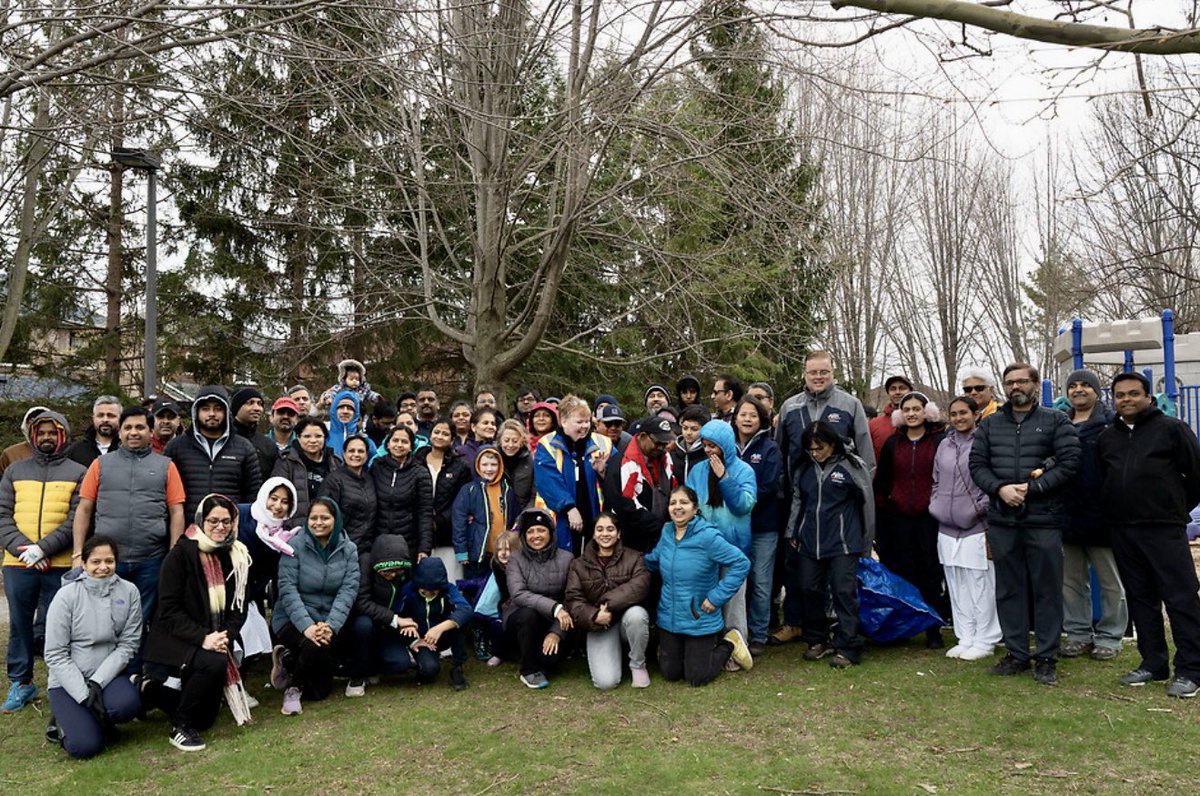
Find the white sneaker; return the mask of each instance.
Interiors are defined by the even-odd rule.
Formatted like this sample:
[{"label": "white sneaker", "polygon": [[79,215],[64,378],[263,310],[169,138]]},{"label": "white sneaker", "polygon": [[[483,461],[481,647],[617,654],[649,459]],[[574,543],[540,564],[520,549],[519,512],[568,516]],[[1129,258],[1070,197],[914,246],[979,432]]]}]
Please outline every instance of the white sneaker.
[{"label": "white sneaker", "polygon": [[963,653],[968,649],[961,644],[956,644],[947,650],[945,654],[946,658],[955,658],[953,659],[961,658]]},{"label": "white sneaker", "polygon": [[973,647],[967,649],[959,656],[961,660],[970,661],[976,661],[991,658],[994,654],[994,648],[990,646]]},{"label": "white sneaker", "polygon": [[365,697],[365,683],[361,680],[349,680],[345,689],[345,696],[349,698]]}]

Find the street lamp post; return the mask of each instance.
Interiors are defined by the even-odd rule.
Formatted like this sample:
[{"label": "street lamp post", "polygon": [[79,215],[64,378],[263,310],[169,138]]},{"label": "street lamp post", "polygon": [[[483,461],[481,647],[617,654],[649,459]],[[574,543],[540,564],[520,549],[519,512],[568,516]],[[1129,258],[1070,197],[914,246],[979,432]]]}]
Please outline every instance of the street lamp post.
[{"label": "street lamp post", "polygon": [[161,164],[161,160],[142,149],[123,147],[114,147],[111,153],[112,160],[122,166],[146,172],[148,177],[147,199],[146,254],[146,272],[143,398],[156,393],[157,325],[157,282],[156,253],[157,241],[156,218],[156,191],[157,171]]}]

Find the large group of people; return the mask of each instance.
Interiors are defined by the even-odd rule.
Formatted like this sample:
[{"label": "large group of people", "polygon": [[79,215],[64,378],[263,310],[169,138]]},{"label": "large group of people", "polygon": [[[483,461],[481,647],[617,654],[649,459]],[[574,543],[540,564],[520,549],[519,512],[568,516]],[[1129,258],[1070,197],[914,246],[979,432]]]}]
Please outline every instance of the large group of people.
[{"label": "large group of people", "polygon": [[[0,540],[10,621],[5,714],[37,698],[33,657],[43,649],[52,718],[46,734],[74,757],[94,756],[112,739],[114,724],[159,710],[169,718],[169,742],[182,751],[200,750],[224,703],[237,725],[249,722],[257,701],[242,684],[247,665],[266,660],[286,716],[329,697],[339,676],[352,699],[387,675],[434,682],[447,662],[450,687],[465,690],[468,659],[511,665],[527,688],[544,689],[565,655],[582,654],[596,688],[649,687],[654,658],[660,678],[700,686],[728,671],[750,670],[766,646],[803,641],[802,658],[845,670],[862,663],[867,641],[859,617],[857,573],[861,557],[875,555],[953,629],[948,658],[979,661],[1005,649],[988,671],[1056,683],[1059,658],[1116,657],[1132,616],[1140,661],[1119,679],[1130,687],[1166,680],[1172,697],[1200,694],[1200,596],[1183,526],[1200,498],[1200,445],[1187,425],[1160,412],[1143,375],[1122,372],[1113,379],[1110,411],[1097,374],[1077,369],[1063,384],[1069,411],[1039,405],[1037,369],[1015,362],[1002,373],[1003,402],[988,371],[968,368],[943,420],[935,402],[903,375],[886,380],[887,403],[871,418],[861,402],[835,385],[833,356],[818,350],[806,356],[803,389],[778,406],[771,385],[718,375],[706,407],[695,375],[647,387],[634,413],[610,395],[552,397],[522,384],[507,417],[491,391],[448,406],[425,384],[389,402],[369,386],[362,362],[340,362],[337,383],[318,396],[299,384],[270,401],[257,387],[199,389],[185,425],[181,405],[164,398],[124,407],[113,395],[95,399],[91,427],[74,443],[64,416],[42,406],[25,413],[20,441],[0,456]],[[924,630],[925,647],[943,649],[942,626]],[[1162,612],[1165,605],[1177,652],[1170,661]],[[1098,616],[1092,609],[1090,569],[1100,589]]]}]

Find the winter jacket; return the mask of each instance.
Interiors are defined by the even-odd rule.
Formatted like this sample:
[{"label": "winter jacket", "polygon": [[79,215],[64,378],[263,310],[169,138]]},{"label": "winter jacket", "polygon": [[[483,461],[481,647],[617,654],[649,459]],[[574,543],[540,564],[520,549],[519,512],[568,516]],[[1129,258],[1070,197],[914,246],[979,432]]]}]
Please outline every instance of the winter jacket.
[{"label": "winter jacket", "polygon": [[970,476],[969,458],[976,430],[964,435],[950,428],[937,448],[933,470],[933,481],[929,511],[939,524],[939,532],[957,538],[983,533],[986,529],[986,519],[989,499]]},{"label": "winter jacket", "polygon": [[259,460],[260,472],[265,479],[273,471],[275,463],[278,457],[279,449],[272,439],[259,432],[256,425],[243,424],[234,419],[231,425],[235,434],[248,440],[255,449]]},{"label": "winter jacket", "polygon": [[739,457],[750,466],[754,473],[757,490],[757,497],[751,516],[751,534],[770,533],[779,534],[780,528],[778,482],[781,465],[779,450],[772,436],[772,429],[764,428],[759,431],[743,446],[738,447]]},{"label": "winter jacket", "polygon": [[[163,453],[177,465],[185,490],[184,517],[191,518],[203,497],[213,493],[225,495],[236,503],[253,501],[263,480],[257,452],[250,441],[231,432],[228,394],[221,386],[206,386],[199,391],[192,407],[192,427],[189,432],[170,441]],[[219,439],[211,442],[198,431],[197,408],[202,401],[216,399],[224,405],[226,410],[225,428]]]},{"label": "winter jacket", "polygon": [[[312,499],[318,495],[320,485],[315,491],[309,487],[316,481],[315,477],[310,482],[309,469],[312,464],[300,449],[298,440],[294,440],[289,446],[280,452],[271,476],[285,478],[295,486],[297,497],[297,511],[295,515],[301,523],[306,518],[308,509]],[[329,471],[321,479],[319,484],[324,484],[324,479],[342,467],[342,461],[327,448],[322,451]]]},{"label": "winter jacket", "polygon": [[87,467],[68,458],[66,453],[69,436],[69,425],[63,416],[55,412],[43,411],[35,415],[26,426],[27,431],[44,419],[52,420],[58,425],[59,443],[55,453],[45,454],[35,449],[32,456],[8,466],[0,479],[0,544],[4,549],[3,565],[25,567],[19,559],[21,545],[36,544],[43,550],[53,567],[70,567],[73,542],[72,528],[79,497],[79,486]]},{"label": "winter jacket", "polygon": [[[1057,528],[1062,524],[1061,493],[1078,471],[1080,450],[1077,431],[1064,413],[1038,405],[1020,416],[1012,411],[1011,403],[1006,403],[999,411],[983,419],[977,428],[969,459],[973,481],[990,497],[988,527],[1022,525]],[[1003,485],[1028,483],[1028,492],[1024,504],[1016,508],[1009,507],[998,496]],[[1044,471],[1036,479],[1030,474],[1038,468]]]},{"label": "winter jacket", "polygon": [[246,618],[245,604],[239,609],[234,607],[235,592],[232,579],[233,568],[228,550],[215,554],[221,566],[226,583],[223,623],[220,627],[212,627],[207,586],[197,541],[184,536],[177,541],[165,558],[160,570],[156,606],[143,652],[145,660],[174,668],[185,666],[208,633],[225,630],[231,643],[240,638],[240,630]]},{"label": "winter jacket", "polygon": [[594,620],[601,604],[606,604],[613,618],[609,627],[617,626],[625,610],[646,600],[649,594],[651,576],[644,566],[642,554],[635,550],[626,548],[619,541],[608,559],[600,558],[597,544],[592,539],[581,556],[571,561],[565,591],[565,603],[575,625],[585,632],[607,629],[595,624]]},{"label": "winter jacket", "polygon": [[882,512],[898,514],[909,517],[919,517],[928,513],[933,480],[933,467],[938,447],[944,437],[944,432],[930,430],[927,426],[924,434],[918,440],[911,440],[902,429],[890,436],[881,449],[873,485],[876,502]]},{"label": "winter jacket", "polygon": [[1106,518],[1115,525],[1176,525],[1182,528],[1188,523],[1190,510],[1200,502],[1200,445],[1190,427],[1182,421],[1167,416],[1152,405],[1137,416],[1132,429],[1119,417],[1100,434],[1098,449],[1103,485],[1101,491]]},{"label": "winter jacket", "polygon": [[[676,383],[675,394],[677,411],[681,414],[690,405],[700,403],[700,393],[701,387],[698,379],[694,376],[690,374],[685,374],[680,377]],[[696,399],[690,404],[685,403],[682,397],[683,390],[689,388],[696,391]]]},{"label": "winter jacket", "polygon": [[508,456],[500,449],[506,479],[513,492],[513,517],[519,516],[524,509],[532,505],[534,488],[533,471],[533,455],[529,449],[521,449],[513,456]]},{"label": "winter jacket", "polygon": [[537,561],[530,557],[524,545],[520,544],[512,553],[505,568],[509,597],[501,607],[502,620],[506,626],[509,619],[517,608],[526,607],[534,610],[543,617],[552,619],[550,630],[561,637],[566,635],[555,615],[555,608],[563,604],[568,571],[573,557],[569,551],[560,547],[554,550],[554,556],[546,561]]},{"label": "winter jacket", "polygon": [[795,520],[789,536],[798,540],[798,550],[811,558],[822,559],[848,555],[869,555],[875,534],[875,515],[870,476],[865,464],[855,454],[834,454],[821,464],[810,459],[797,473],[793,493],[792,510]]},{"label": "winter jacket", "polygon": [[[354,393],[359,402],[375,403],[382,400],[382,396],[371,388],[366,378],[365,366],[362,362],[352,359],[345,359],[338,363],[338,382],[323,392],[320,397],[318,403],[327,402],[332,405],[336,402],[334,396],[340,391],[347,390]],[[354,388],[346,387],[346,373],[352,367],[360,373],[360,384]]]},{"label": "winter jacket", "polygon": [[166,501],[168,470],[175,465],[165,456],[154,452],[147,446],[136,451],[121,447],[98,458],[91,466],[99,468],[95,502],[94,533],[111,536],[119,544],[121,562],[137,562],[165,556],[169,545],[168,510]]},{"label": "winter jacket", "polygon": [[272,613],[271,627],[277,633],[289,623],[301,633],[314,622],[325,621],[337,634],[345,624],[358,595],[359,563],[355,545],[343,534],[340,510],[335,515],[335,525],[324,551],[307,527],[291,540],[296,555],[280,557],[278,573],[278,597]]},{"label": "winter jacket", "polygon": [[[66,451],[67,458],[82,464],[85,468],[102,455],[97,445],[97,435],[94,426],[89,426],[85,431],[83,437],[69,446]],[[107,452],[115,450],[118,444],[115,434]]]},{"label": "winter jacket", "polygon": [[344,466],[332,472],[324,481],[318,491],[318,497],[330,497],[336,501],[342,513],[345,533],[356,546],[359,554],[369,552],[373,541],[376,524],[377,505],[374,482],[369,473],[364,469],[357,475]]},{"label": "winter jacket", "polygon": [[403,536],[414,554],[431,552],[433,545],[433,502],[432,481],[428,470],[410,454],[402,464],[389,454],[373,461],[369,472],[374,483],[377,502],[375,536],[392,533]]},{"label": "winter jacket", "polygon": [[[401,587],[399,615],[416,621],[418,632],[422,637],[433,627],[446,620],[454,622],[457,627],[464,627],[473,615],[472,607],[455,585],[449,583],[444,562],[439,558],[430,556],[417,562],[412,578]],[[428,598],[420,593],[421,589],[436,591],[436,595]]]},{"label": "winter jacket", "polygon": [[62,688],[76,701],[82,703],[89,695],[89,679],[104,688],[123,672],[140,645],[143,625],[139,592],[136,586],[114,574],[100,579],[84,575],[81,568],[68,572],[47,611],[44,658],[48,671],[48,688]]},{"label": "winter jacket", "polygon": [[[486,560],[489,539],[510,527],[516,518],[513,492],[504,476],[505,472],[502,463],[493,481],[489,482],[478,476],[460,492],[455,500],[452,511],[453,545],[456,558],[459,562],[480,563]],[[499,505],[504,518],[501,528],[492,528],[492,513],[489,508],[486,490],[489,485],[500,486]],[[485,448],[491,451],[499,453],[496,448]]]},{"label": "winter jacket", "polygon": [[872,442],[872,447],[876,463],[879,463],[881,450],[885,442],[895,433],[896,429],[892,422],[892,413],[898,408],[888,401],[879,411],[878,415],[868,419],[868,428]]},{"label": "winter jacket", "polygon": [[[383,627],[394,627],[394,622],[400,608],[400,592],[412,568],[411,556],[407,544],[401,536],[385,535],[375,540],[370,551],[359,555],[359,585],[354,607],[355,613],[369,617],[375,625]],[[389,580],[377,574],[384,569],[402,569],[395,579]]]},{"label": "winter jacket", "polygon": [[[671,457],[674,475],[678,483],[686,483],[687,476],[698,463],[706,459],[702,442],[698,437],[690,448],[685,447],[683,438],[679,437],[668,449]],[[658,529],[656,529],[654,539],[657,538]]]},{"label": "winter jacket", "polygon": [[1080,465],[1078,474],[1062,491],[1063,514],[1063,544],[1111,547],[1110,519],[1104,511],[1102,486],[1103,482],[1098,450],[1100,436],[1107,426],[1113,422],[1114,414],[1106,405],[1097,402],[1087,420],[1075,424],[1080,444]]},{"label": "winter jacket", "polygon": [[570,509],[576,506],[577,500],[576,484],[577,466],[581,468],[590,500],[592,517],[598,515],[603,507],[599,478],[592,464],[593,457],[608,458],[611,454],[611,440],[602,435],[594,433],[587,437],[581,463],[576,465],[571,449],[560,431],[543,436],[539,441],[534,456],[534,484],[539,500],[557,516],[556,542],[560,548],[572,549],[572,536],[567,515]]},{"label": "winter jacket", "polygon": [[[339,458],[343,458],[343,451],[345,442],[348,437],[360,432],[360,405],[359,396],[351,390],[344,389],[337,392],[329,406],[328,431],[327,445]],[[337,418],[336,407],[343,398],[348,398],[353,402],[354,412],[350,420],[344,423]],[[376,454],[378,450],[374,442],[368,436],[367,441],[368,452],[367,461],[369,462]]]},{"label": "winter jacket", "polygon": [[[643,558],[647,570],[660,573],[662,581],[656,619],[658,627],[673,633],[692,636],[702,636],[720,632],[725,627],[721,608],[733,596],[747,576],[750,566],[748,557],[735,546],[729,543],[718,529],[698,514],[688,524],[682,539],[676,541],[674,524],[669,522],[664,525],[657,546]],[[706,598],[717,610],[711,612],[702,611],[702,603]]]},{"label": "winter jacket", "polygon": [[780,450],[782,466],[781,479],[790,489],[798,465],[808,457],[801,444],[801,434],[813,421],[822,420],[832,425],[843,439],[848,450],[857,454],[871,471],[875,466],[874,452],[864,409],[858,399],[831,384],[817,394],[805,389],[785,400],[780,408],[775,434],[775,438]]},{"label": "winter jacket", "polygon": [[[460,493],[473,479],[472,463],[451,449],[445,452],[442,466],[433,482],[432,489],[433,523],[433,548],[453,546],[453,523],[452,514],[454,501]],[[433,447],[426,446],[413,452],[413,456],[419,465],[428,471],[427,458]]]},{"label": "winter jacket", "polygon": [[711,420],[700,429],[700,440],[709,440],[719,445],[722,451],[725,474],[719,480],[722,506],[709,505],[710,464],[707,458],[692,469],[685,483],[696,492],[701,515],[720,530],[726,539],[747,554],[751,543],[751,514],[757,500],[758,488],[753,469],[738,457],[733,429],[726,421]]},{"label": "winter jacket", "polygon": [[672,487],[682,481],[672,462],[671,477],[666,476],[665,456],[658,466],[658,485],[653,485],[648,478],[642,482],[640,492],[628,498],[623,495],[624,480],[629,476],[622,468],[629,445],[638,445],[632,436],[627,443],[618,446],[610,456],[603,479],[605,507],[614,513],[624,546],[640,553],[648,552],[656,544],[662,525],[667,519],[667,505]]}]

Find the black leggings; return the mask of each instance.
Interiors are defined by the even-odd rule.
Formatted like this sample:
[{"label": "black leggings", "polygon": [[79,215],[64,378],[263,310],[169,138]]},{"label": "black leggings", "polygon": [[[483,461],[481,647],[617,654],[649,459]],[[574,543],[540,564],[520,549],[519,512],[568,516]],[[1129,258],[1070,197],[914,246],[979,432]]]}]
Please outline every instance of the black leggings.
[{"label": "black leggings", "polygon": [[345,628],[336,633],[331,643],[323,646],[313,643],[291,624],[287,623],[276,634],[278,639],[291,653],[287,668],[293,686],[300,687],[304,700],[321,701],[330,695],[339,653],[347,652],[346,647],[354,644],[353,632]]},{"label": "black leggings", "polygon": [[681,635],[660,629],[658,654],[661,674],[668,681],[686,680],[691,686],[702,686],[713,680],[724,668],[731,655],[733,647],[732,643],[723,639],[721,633],[698,636]]},{"label": "black leggings", "polygon": [[543,652],[543,642],[553,623],[552,619],[545,617],[532,608],[518,607],[506,619],[504,623],[505,637],[510,647],[519,657],[519,672],[523,675],[539,672],[545,673],[551,671],[556,665],[567,639],[560,639],[558,652],[548,655]]},{"label": "black leggings", "polygon": [[[174,724],[196,730],[206,730],[214,724],[221,705],[228,661],[228,654],[196,647],[189,662],[176,672],[164,667],[151,664],[147,666],[148,681],[142,693],[143,703],[148,707],[157,707],[170,715]],[[178,691],[167,687],[161,683],[172,673],[181,678],[182,688]]]}]

